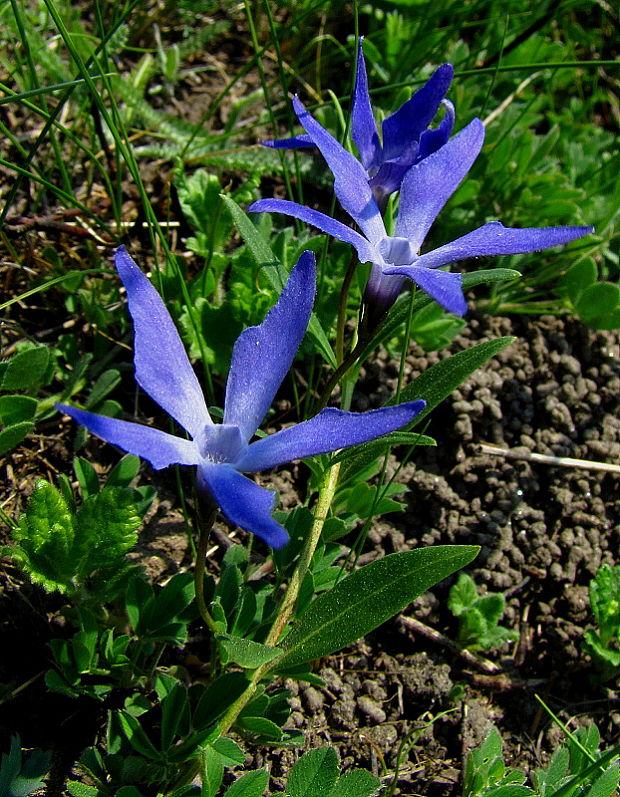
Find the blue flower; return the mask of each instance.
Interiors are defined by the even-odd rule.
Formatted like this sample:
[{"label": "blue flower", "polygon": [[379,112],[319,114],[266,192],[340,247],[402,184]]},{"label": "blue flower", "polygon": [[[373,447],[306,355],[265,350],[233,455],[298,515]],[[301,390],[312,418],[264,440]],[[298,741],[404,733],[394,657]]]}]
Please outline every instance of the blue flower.
[{"label": "blue flower", "polygon": [[175,463],[197,466],[197,487],[211,497],[231,522],[259,536],[273,548],[280,548],[289,540],[285,528],[271,517],[276,495],[242,475],[268,469],[292,460],[333,451],[366,442],[406,425],[424,408],[425,402],[420,400],[358,414],[327,408],[311,419],[250,443],[290,366],[305,333],[311,315],[316,286],[316,272],[313,252],[303,252],[278,300],[260,325],[245,329],[235,343],[225,397],[223,423],[214,425],[207,408],[204,396],[172,320],[160,296],[122,246],[115,253],[115,265],[127,291],[128,303],[134,326],[134,358],[136,382],[189,434],[190,440],[143,425],[91,413],[58,403],[55,408],[76,420],[100,438],[150,462],[158,470]]},{"label": "blue flower", "polygon": [[480,119],[475,119],[439,149],[414,165],[408,170],[401,184],[398,212],[394,236],[387,234],[379,206],[369,185],[363,166],[306,111],[300,101],[295,99],[296,111],[309,136],[320,150],[334,176],[334,190],[340,203],[360,229],[362,234],[322,213],[288,200],[266,199],[253,203],[248,210],[252,212],[279,212],[302,220],[338,239],[351,244],[357,251],[360,261],[373,264],[365,292],[365,299],[379,316],[389,308],[401,290],[405,277],[411,280],[447,310],[461,316],[467,308],[461,285],[462,274],[435,270],[454,262],[477,256],[507,255],[537,251],[572,241],[594,231],[590,226],[573,226],[538,228],[507,228],[497,221],[489,222],[467,234],[432,251],[420,255],[420,249],[434,220],[467,173],[481,150],[484,138],[484,127]]},{"label": "blue flower", "polygon": [[[382,124],[383,143],[381,143],[372,110],[362,45],[363,37],[359,37],[357,69],[352,105],[351,136],[356,145],[371,188],[379,207],[384,208],[388,196],[399,188],[405,174],[410,167],[441,147],[448,140],[454,125],[455,116],[453,104],[444,98],[453,76],[452,64],[445,63],[438,68],[424,86],[419,90],[395,112],[386,118]],[[315,146],[316,142],[310,133],[289,138],[264,141],[265,146],[282,149]],[[445,117],[436,129],[427,129],[442,104],[445,109]],[[295,109],[299,116],[297,105]]]}]

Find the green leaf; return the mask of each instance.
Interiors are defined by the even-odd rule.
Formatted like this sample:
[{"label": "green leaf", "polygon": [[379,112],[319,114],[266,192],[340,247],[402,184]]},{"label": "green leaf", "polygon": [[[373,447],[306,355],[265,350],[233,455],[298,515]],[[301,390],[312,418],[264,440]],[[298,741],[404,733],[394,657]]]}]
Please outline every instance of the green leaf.
[{"label": "green leaf", "polygon": [[392,554],[369,564],[345,578],[330,591],[318,597],[305,612],[281,645],[285,655],[277,662],[277,668],[288,669],[336,651],[365,635],[400,611],[418,596],[457,570],[471,562],[480,549],[476,546],[437,546]]},{"label": "green leaf", "polygon": [[620,780],[620,768],[618,764],[614,763],[604,772],[599,775],[594,781],[586,793],[587,797],[610,797],[618,788]]},{"label": "green leaf", "polygon": [[156,761],[161,759],[160,754],[151,742],[140,724],[139,720],[134,717],[126,711],[120,710],[118,713],[118,718],[123,732],[127,740],[136,751],[147,758]]},{"label": "green leaf", "polygon": [[109,473],[106,480],[106,487],[129,487],[131,482],[137,475],[139,471],[141,463],[139,457],[129,454],[125,454],[119,461],[113,469]]},{"label": "green leaf", "polygon": [[281,292],[288,278],[288,274],[276,257],[267,242],[248,216],[228,194],[222,193],[220,196],[228,210],[239,233],[243,239],[256,263],[263,268],[270,283],[275,290]]},{"label": "green leaf", "polygon": [[43,380],[49,363],[50,355],[49,349],[44,346],[38,346],[15,354],[9,361],[0,386],[1,390],[22,390],[38,384]]},{"label": "green leaf", "polygon": [[133,491],[123,488],[105,488],[100,493],[90,496],[78,509],[75,516],[76,534],[76,544],[81,547],[82,557],[76,574],[80,583],[84,583],[96,573],[98,577],[91,587],[105,593],[113,590],[117,585],[117,578],[128,571],[129,564],[125,557],[127,553],[137,542],[136,532],[142,521],[133,504]]},{"label": "green leaf", "polygon": [[357,446],[342,450],[329,461],[331,465],[350,459],[356,456],[362,456],[370,461],[385,453],[392,447],[397,445],[418,446],[436,446],[437,444],[435,439],[429,436],[414,432],[407,432],[397,431],[388,433],[377,439]]},{"label": "green leaf", "polygon": [[161,702],[162,717],[161,726],[161,749],[165,751],[171,746],[176,736],[184,737],[190,730],[190,710],[187,691],[183,684],[177,682],[168,694]]},{"label": "green leaf", "polygon": [[43,778],[47,773],[49,769],[51,754],[37,749],[33,751],[22,760],[22,751],[20,737],[15,735],[11,740],[10,753],[2,755],[0,770],[0,795],[8,797],[24,797],[43,786]]},{"label": "green leaf", "polygon": [[268,784],[269,776],[265,770],[251,770],[246,773],[236,780],[228,789],[225,793],[226,797],[261,797],[263,794]]},{"label": "green leaf", "polygon": [[0,396],[0,423],[8,427],[26,421],[31,421],[34,419],[38,403],[36,399],[32,397],[15,394],[13,395]]},{"label": "green leaf", "polygon": [[0,432],[0,456],[8,452],[20,443],[34,428],[34,424],[28,421],[25,421],[8,426]]},{"label": "green leaf", "polygon": [[8,553],[16,560],[34,582],[42,586],[48,591],[66,591],[77,564],[73,548],[75,537],[73,519],[66,503],[57,489],[44,480],[40,480],[36,485],[25,512],[20,519],[20,528],[13,531],[14,539],[18,544],[15,550],[9,549]]},{"label": "green leaf", "polygon": [[264,717],[240,716],[236,722],[236,726],[242,730],[267,739],[279,741],[282,737],[282,730],[277,724]]},{"label": "green leaf", "polygon": [[287,797],[327,797],[333,789],[337,781],[339,771],[337,755],[334,749],[328,746],[312,750],[304,754],[294,766],[289,775],[286,791]]},{"label": "green leaf", "polygon": [[381,781],[365,769],[355,769],[340,776],[335,787],[330,793],[329,797],[370,797],[375,794],[381,785]]},{"label": "green leaf", "polygon": [[67,790],[71,797],[104,797],[107,793],[95,787],[76,781],[69,781],[67,785]]},{"label": "green leaf", "polygon": [[101,410],[100,404],[106,397],[121,381],[121,376],[119,371],[115,369],[108,369],[101,374],[96,381],[89,395],[85,405],[87,409],[91,410],[96,408]]},{"label": "green leaf", "polygon": [[[413,420],[413,425],[417,425],[442,401],[464,382],[467,377],[509,345],[515,341],[515,337],[507,336],[484,342],[455,354],[437,363],[425,371],[400,392],[399,402],[410,401],[421,398],[426,401],[427,407]],[[386,404],[391,405],[396,403],[395,396]]]},{"label": "green leaf", "polygon": [[74,471],[78,480],[82,497],[86,499],[99,493],[100,489],[99,479],[97,473],[91,463],[87,460],[81,457],[75,457],[73,464]]},{"label": "green leaf", "polygon": [[598,318],[605,316],[617,308],[620,303],[620,286],[610,282],[597,282],[584,290],[576,304],[575,307],[581,319],[587,323]]},{"label": "green leaf", "polygon": [[593,260],[586,258],[572,266],[560,280],[559,284],[565,288],[572,303],[576,305],[585,290],[596,282],[598,274],[596,265]]},{"label": "green leaf", "polygon": [[248,681],[243,672],[232,672],[221,675],[208,685],[203,693],[193,714],[194,728],[206,728],[216,721],[237,698],[244,692],[248,685]]},{"label": "green leaf", "polygon": [[220,755],[214,750],[212,746],[207,746],[202,758],[203,764],[201,797],[216,797],[222,782],[224,774],[224,764]]},{"label": "green leaf", "polygon": [[245,761],[245,754],[238,744],[228,737],[221,737],[212,744],[212,747],[224,761],[226,766],[242,765]]},{"label": "green leaf", "polygon": [[461,573],[458,578],[456,583],[450,588],[447,605],[451,612],[457,617],[461,615],[475,604],[479,596],[475,583],[472,577],[465,573]]},{"label": "green leaf", "polygon": [[247,669],[255,669],[264,664],[274,659],[280,653],[279,649],[258,643],[248,639],[226,635],[218,635],[217,637],[220,643],[227,653],[229,660]]}]

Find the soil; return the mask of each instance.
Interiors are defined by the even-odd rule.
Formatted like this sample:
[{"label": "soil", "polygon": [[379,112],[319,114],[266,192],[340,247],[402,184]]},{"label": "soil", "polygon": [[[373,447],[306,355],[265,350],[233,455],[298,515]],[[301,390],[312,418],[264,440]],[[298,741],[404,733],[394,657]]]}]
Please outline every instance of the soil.
[{"label": "soil", "polygon": [[[399,793],[455,794],[465,752],[481,742],[492,723],[502,731],[508,762],[526,769],[540,765],[558,742],[558,733],[537,702],[536,693],[571,727],[596,722],[608,747],[619,740],[620,706],[614,684],[597,684],[591,664],[580,648],[584,629],[591,624],[587,586],[602,563],[617,564],[620,535],[620,474],[602,473],[587,465],[567,468],[527,461],[528,452],[616,464],[620,458],[620,351],[617,334],[590,331],[577,321],[554,317],[505,319],[474,315],[449,351],[429,354],[413,349],[406,360],[410,378],[457,350],[502,335],[516,335],[518,340],[476,373],[434,412],[427,432],[437,439],[437,448],[420,448],[398,477],[409,486],[406,511],[382,519],[368,535],[375,555],[427,545],[457,543],[481,545],[481,552],[469,571],[480,588],[506,594],[507,606],[503,624],[519,631],[519,642],[488,654],[496,665],[463,659],[427,630],[429,626],[456,638],[456,625],[445,606],[451,579],[424,596],[405,612],[420,621],[413,633],[405,618],[385,626],[349,654],[325,663],[318,673],[326,680],[326,690],[290,684],[293,694],[293,721],[308,731],[311,743],[329,741],[339,747],[343,760],[365,764],[379,774],[383,764],[393,770],[401,747]],[[358,410],[374,404],[380,392],[396,388],[397,367],[386,355],[366,369],[366,390],[356,397]],[[520,461],[479,452],[482,442],[521,453]]]},{"label": "soil", "polygon": [[[397,794],[457,794],[464,754],[483,739],[491,723],[500,727],[509,763],[526,768],[538,766],[558,742],[558,735],[535,699],[537,693],[566,722],[579,725],[597,722],[606,746],[618,743],[620,706],[614,684],[597,684],[579,642],[589,623],[588,585],[601,563],[619,564],[620,512],[620,476],[583,467],[560,467],[480,453],[480,443],[493,444],[526,455],[530,452],[613,463],[620,459],[620,348],[617,334],[589,330],[576,321],[552,317],[511,319],[472,315],[466,329],[446,352],[426,353],[413,346],[407,360],[408,379],[458,350],[501,335],[515,335],[517,340],[462,385],[432,416],[427,432],[437,439],[437,448],[419,448],[397,478],[408,485],[405,511],[383,517],[370,532],[367,559],[395,551],[436,544],[461,543],[481,545],[481,553],[469,570],[479,587],[506,594],[507,608],[503,624],[519,631],[519,642],[486,654],[491,660],[465,659],[429,629],[456,638],[456,623],[445,606],[450,580],[419,599],[405,613],[347,651],[317,664],[325,688],[289,681],[292,713],[290,723],[306,732],[308,748],[329,742],[337,747],[344,766],[365,766],[378,774],[398,768]],[[34,682],[3,707],[2,732],[19,731],[26,746],[55,744],[58,718],[70,730],[75,751],[101,731],[101,718],[87,716],[87,708],[58,697],[52,707],[40,677],[42,653],[49,635],[44,619],[53,607],[40,593],[22,593],[9,570],[4,576],[1,597],[5,648],[24,652],[3,664],[0,681],[17,686],[32,677]],[[141,536],[139,558],[155,579],[192,566],[182,516],[164,500],[152,514]],[[397,367],[385,351],[366,367],[355,409],[375,406],[396,383]],[[300,752],[296,750],[252,750],[254,766],[268,766],[277,785]],[[295,504],[296,469],[272,474],[285,506]],[[217,526],[214,546],[228,542],[228,529]],[[31,630],[25,645],[24,622]],[[397,467],[397,450],[389,466]]]}]

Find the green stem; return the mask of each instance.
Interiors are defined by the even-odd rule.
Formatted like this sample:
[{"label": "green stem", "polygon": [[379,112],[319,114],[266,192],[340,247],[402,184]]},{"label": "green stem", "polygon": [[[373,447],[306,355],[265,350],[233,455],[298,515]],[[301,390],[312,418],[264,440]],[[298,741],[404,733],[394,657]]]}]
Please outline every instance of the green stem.
[{"label": "green stem", "polygon": [[348,297],[350,286],[357,267],[357,259],[356,255],[352,255],[343,283],[339,301],[335,350],[337,364],[342,364],[344,356],[344,335],[346,320],[346,313]]},{"label": "green stem", "polygon": [[318,412],[327,406],[333,390],[340,380],[349,370],[364,351],[367,345],[379,326],[371,323],[366,311],[362,310],[362,316],[359,324],[358,333],[358,338],[353,348],[340,364],[330,377],[324,388],[316,410]]},{"label": "green stem", "polygon": [[[336,490],[340,469],[340,462],[328,469],[324,475],[315,512],[314,519],[308,539],[280,606],[276,618],[264,644],[275,646],[289,621],[296,605],[300,589],[311,562],[322,532]],[[253,697],[257,686],[273,665],[273,662],[269,662],[254,670],[245,692],[228,708],[219,725],[219,736],[224,736],[232,726],[241,712]]]},{"label": "green stem", "polygon": [[333,501],[339,476],[341,463],[328,468],[324,475],[310,533],[295,570],[281,604],[275,621],[266,640],[266,645],[276,645],[282,632],[289,620],[297,602],[300,589],[306,574],[309,568],[321,535],[331,505]]},{"label": "green stem", "polygon": [[218,628],[206,605],[204,598],[204,578],[206,558],[210,532],[216,517],[217,511],[217,506],[209,503],[204,519],[199,511],[199,522],[200,530],[198,544],[196,551],[196,561],[194,574],[196,601],[201,616],[208,628],[215,634],[219,632]]},{"label": "green stem", "polygon": [[406,361],[406,357],[408,352],[410,341],[412,321],[415,299],[415,289],[411,289],[409,311],[407,317],[399,368],[399,373],[396,394],[396,403],[399,403],[402,386],[404,380],[404,376]]}]

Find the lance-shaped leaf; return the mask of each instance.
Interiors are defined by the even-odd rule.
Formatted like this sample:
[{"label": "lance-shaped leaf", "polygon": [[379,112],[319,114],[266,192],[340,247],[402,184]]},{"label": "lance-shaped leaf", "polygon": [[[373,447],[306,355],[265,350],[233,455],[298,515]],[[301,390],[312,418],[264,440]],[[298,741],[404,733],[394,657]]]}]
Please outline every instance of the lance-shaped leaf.
[{"label": "lance-shaped leaf", "polygon": [[276,669],[287,669],[330,654],[359,639],[402,610],[418,596],[472,561],[479,551],[479,546],[435,546],[386,556],[363,567],[342,580],[329,592],[319,596],[308,608],[282,643],[283,657],[277,660]]}]

